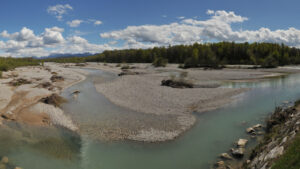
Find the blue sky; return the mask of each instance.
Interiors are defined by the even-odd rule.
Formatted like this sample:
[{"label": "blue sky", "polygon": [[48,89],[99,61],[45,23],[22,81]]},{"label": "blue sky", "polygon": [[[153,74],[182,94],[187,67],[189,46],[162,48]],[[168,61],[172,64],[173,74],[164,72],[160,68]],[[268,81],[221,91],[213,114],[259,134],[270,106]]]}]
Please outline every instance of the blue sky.
[{"label": "blue sky", "polygon": [[284,1],[264,0],[214,0],[210,1],[198,0],[153,0],[149,1],[133,0],[124,1],[120,0],[101,1],[96,0],[11,0],[1,2],[0,9],[0,54],[15,56],[43,56],[53,53],[78,53],[89,52],[96,53],[104,50],[130,48],[144,48],[156,46],[163,46],[181,44],[201,43],[209,41],[235,41],[239,42],[250,41],[285,43],[291,46],[300,46],[300,17],[298,13],[299,1],[293,0]]}]

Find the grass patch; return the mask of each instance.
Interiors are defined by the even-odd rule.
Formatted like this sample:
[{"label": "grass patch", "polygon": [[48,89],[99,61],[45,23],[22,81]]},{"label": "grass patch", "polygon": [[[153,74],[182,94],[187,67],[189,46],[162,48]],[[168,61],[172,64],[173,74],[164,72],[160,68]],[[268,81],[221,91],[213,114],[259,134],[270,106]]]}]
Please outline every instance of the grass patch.
[{"label": "grass patch", "polygon": [[67,102],[67,101],[66,99],[62,97],[57,94],[52,94],[52,95],[42,99],[40,101],[46,104],[54,105],[56,107],[60,107],[61,105],[62,104]]},{"label": "grass patch", "polygon": [[272,167],[272,169],[299,169],[300,167],[300,134],[298,133],[291,144],[290,144],[288,148],[284,154],[284,155],[279,158]]}]

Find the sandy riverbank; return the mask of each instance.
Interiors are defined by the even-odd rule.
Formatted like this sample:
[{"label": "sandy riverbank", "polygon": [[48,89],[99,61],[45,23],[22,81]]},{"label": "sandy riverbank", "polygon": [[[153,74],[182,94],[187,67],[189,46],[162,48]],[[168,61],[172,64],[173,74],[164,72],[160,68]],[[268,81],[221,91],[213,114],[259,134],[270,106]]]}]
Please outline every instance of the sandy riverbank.
[{"label": "sandy riverbank", "polygon": [[[16,68],[15,70],[2,73],[4,77],[0,79],[0,125],[5,121],[14,121],[27,124],[40,126],[57,125],[68,128],[75,131],[77,128],[73,123],[70,117],[64,114],[60,108],[40,102],[41,99],[49,96],[55,93],[58,94],[65,88],[85,79],[84,72],[79,70],[67,69],[57,64],[50,63],[43,66],[28,67]],[[53,75],[64,77],[64,80],[54,82],[50,80]]]},{"label": "sandy riverbank", "polygon": [[[162,141],[171,140],[177,137],[194,125],[196,121],[196,119],[192,112],[205,112],[219,108],[231,102],[235,96],[248,90],[248,89],[217,88],[225,81],[252,80],[256,80],[283,75],[282,74],[299,72],[293,69],[280,68],[276,69],[231,69],[215,70],[189,69],[185,70],[177,68],[179,65],[169,65],[164,68],[154,68],[148,64],[132,64],[130,66],[135,68],[128,70],[139,74],[122,76],[110,82],[100,83],[95,84],[97,91],[103,94],[112,102],[122,107],[128,108],[137,112],[159,116],[164,116],[171,115],[173,122],[164,125],[166,130],[156,126],[157,123],[150,124],[136,132],[129,134],[127,138],[140,141]],[[161,81],[181,74],[183,72],[187,72],[186,80],[190,81],[201,87],[190,89],[178,89],[161,86]],[[118,74],[123,71],[115,64],[89,63],[86,67],[99,69]],[[174,122],[174,116],[177,117]]]}]

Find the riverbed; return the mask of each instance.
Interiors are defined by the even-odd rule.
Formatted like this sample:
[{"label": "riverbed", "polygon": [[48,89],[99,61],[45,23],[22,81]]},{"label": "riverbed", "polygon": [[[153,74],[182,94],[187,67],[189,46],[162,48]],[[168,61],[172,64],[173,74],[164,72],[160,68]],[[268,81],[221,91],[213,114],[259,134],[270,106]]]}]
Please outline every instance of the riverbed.
[{"label": "riverbed", "polygon": [[[296,74],[255,82],[223,83],[222,88],[252,88],[252,90],[236,96],[235,101],[218,110],[200,114],[194,113],[197,118],[197,123],[193,128],[175,140],[163,143],[144,143],[129,141],[120,141],[108,142],[97,138],[103,135],[101,128],[111,125],[128,128],[145,123],[153,123],[164,118],[160,118],[150,114],[147,122],[127,123],[120,123],[120,118],[129,118],[136,117],[138,120],[140,115],[136,112],[117,106],[112,103],[101,94],[97,92],[93,84],[96,79],[99,82],[113,79],[115,75],[104,72],[100,70],[89,70],[90,74],[87,79],[65,90],[62,95],[70,101],[62,107],[69,116],[71,116],[80,129],[80,134],[78,135],[63,129],[52,127],[48,127],[34,128],[13,123],[9,124],[10,128],[23,130],[16,132],[10,132],[10,129],[5,128],[1,129],[0,147],[1,155],[7,155],[12,163],[26,169],[51,169],[56,168],[71,169],[141,169],[183,169],[208,168],[213,165],[220,153],[226,152],[233,147],[233,143],[240,138],[245,138],[251,140],[250,145],[256,143],[245,132],[246,128],[258,123],[263,123],[266,116],[272,112],[276,106],[280,105],[285,101],[293,102],[300,97],[300,75]],[[71,94],[75,90],[81,90],[76,98]]]}]

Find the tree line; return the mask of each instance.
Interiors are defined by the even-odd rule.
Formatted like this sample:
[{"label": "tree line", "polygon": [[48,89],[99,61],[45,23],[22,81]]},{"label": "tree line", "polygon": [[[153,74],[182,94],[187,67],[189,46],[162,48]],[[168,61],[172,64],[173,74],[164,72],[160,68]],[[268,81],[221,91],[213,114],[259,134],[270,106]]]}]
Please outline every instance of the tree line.
[{"label": "tree line", "polygon": [[165,47],[156,47],[149,49],[133,49],[119,50],[105,51],[102,53],[87,57],[57,58],[47,59],[44,61],[64,62],[62,63],[71,62],[95,62],[118,63],[152,63],[158,60],[163,60],[169,63],[174,63],[181,64],[181,66],[186,68],[195,67],[208,67],[217,68],[227,64],[238,65],[236,64],[249,65],[256,65],[269,68],[274,67],[293,64],[300,64],[300,49],[293,47],[289,47],[283,44],[265,43],[246,43],[224,42],[220,42],[218,43],[212,43],[200,44],[196,43],[192,45],[180,45]]}]

